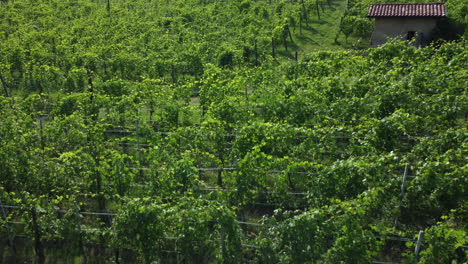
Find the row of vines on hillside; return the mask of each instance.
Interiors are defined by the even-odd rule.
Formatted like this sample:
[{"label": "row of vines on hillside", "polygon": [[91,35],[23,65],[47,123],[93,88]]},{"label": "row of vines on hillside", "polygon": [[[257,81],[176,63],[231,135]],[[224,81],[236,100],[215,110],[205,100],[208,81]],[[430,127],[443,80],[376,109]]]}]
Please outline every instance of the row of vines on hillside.
[{"label": "row of vines on hillside", "polygon": [[[366,262],[390,257],[413,262],[414,235],[423,229],[428,236],[418,258],[426,263],[449,259],[463,262],[466,257],[466,161],[467,135],[466,126],[468,57],[464,42],[460,41],[422,49],[395,42],[359,55],[351,52],[319,52],[308,54],[303,61],[289,63],[266,62],[257,67],[230,69],[210,64],[193,82],[178,83],[162,78],[117,78],[107,81],[94,71],[81,70],[87,91],[64,93],[40,93],[22,97],[0,96],[0,175],[2,216],[1,233],[14,248],[16,233],[24,233],[48,245],[65,241],[71,258],[92,256],[86,241],[105,246],[108,251],[101,254],[106,262],[112,259],[145,262],[214,262],[237,263],[242,261],[296,263],[308,260],[318,262]],[[405,247],[393,245],[387,238],[393,235],[410,239]],[[11,76],[6,78],[6,90],[11,89]],[[87,211],[97,213],[89,218],[81,218]]]},{"label": "row of vines on hillside", "polygon": [[0,19],[0,74],[2,85],[7,86],[4,94],[38,92],[82,92],[92,83],[112,89],[119,85],[159,78],[175,83],[190,83],[201,78],[210,63],[227,68],[243,65],[259,65],[278,55],[279,50],[293,53],[294,35],[301,35],[303,25],[307,24],[314,12],[318,14],[330,5],[319,0],[285,1],[220,1],[172,1],[163,3],[143,1],[109,1],[107,6],[95,1],[82,1],[66,2],[58,1],[46,2],[26,1],[2,3]]}]

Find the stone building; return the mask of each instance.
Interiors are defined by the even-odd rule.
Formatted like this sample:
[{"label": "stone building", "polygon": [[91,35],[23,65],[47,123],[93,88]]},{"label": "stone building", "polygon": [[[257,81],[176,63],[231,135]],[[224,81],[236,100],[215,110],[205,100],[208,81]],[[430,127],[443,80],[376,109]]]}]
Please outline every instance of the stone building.
[{"label": "stone building", "polygon": [[375,18],[375,24],[370,43],[370,47],[376,47],[385,43],[391,38],[413,41],[414,45],[421,47],[426,45],[431,41],[432,33],[436,26],[439,19],[447,18],[447,12],[444,3],[407,3],[403,4],[372,4],[368,11],[368,18]]}]

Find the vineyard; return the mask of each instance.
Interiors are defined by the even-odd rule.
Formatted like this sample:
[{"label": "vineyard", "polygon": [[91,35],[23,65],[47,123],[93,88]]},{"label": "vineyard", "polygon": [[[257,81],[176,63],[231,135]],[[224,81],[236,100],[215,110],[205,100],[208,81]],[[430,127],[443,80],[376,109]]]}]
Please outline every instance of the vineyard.
[{"label": "vineyard", "polygon": [[[50,1],[0,1],[0,79],[3,92],[0,104],[0,262],[5,263],[466,263],[468,259],[468,194],[468,52],[464,38],[421,48],[395,41],[374,49],[359,49],[359,41],[368,31],[344,33],[343,23],[350,15],[359,22],[356,1],[213,1],[209,0],[171,1]],[[302,45],[319,27],[332,28],[330,37],[354,46],[358,49],[316,50],[317,46]],[[324,14],[342,15],[341,21],[325,20]]]}]

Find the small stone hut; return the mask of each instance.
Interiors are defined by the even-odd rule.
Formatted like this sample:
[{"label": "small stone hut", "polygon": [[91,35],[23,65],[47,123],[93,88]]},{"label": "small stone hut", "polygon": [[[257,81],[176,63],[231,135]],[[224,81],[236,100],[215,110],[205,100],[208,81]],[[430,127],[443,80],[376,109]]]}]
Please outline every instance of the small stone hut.
[{"label": "small stone hut", "polygon": [[413,41],[414,45],[421,47],[429,44],[432,37],[432,32],[436,27],[438,20],[447,17],[447,12],[444,3],[402,3],[397,4],[372,4],[368,11],[368,18],[375,18],[375,25],[370,44],[371,47],[376,47],[385,43],[391,38]]}]

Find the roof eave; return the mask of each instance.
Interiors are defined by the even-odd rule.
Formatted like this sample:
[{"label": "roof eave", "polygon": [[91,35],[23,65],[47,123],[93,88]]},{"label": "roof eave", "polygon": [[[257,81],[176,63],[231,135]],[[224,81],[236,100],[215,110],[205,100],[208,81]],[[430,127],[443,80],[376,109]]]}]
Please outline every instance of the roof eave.
[{"label": "roof eave", "polygon": [[442,16],[366,16],[369,18],[445,18],[448,16],[446,15]]}]

